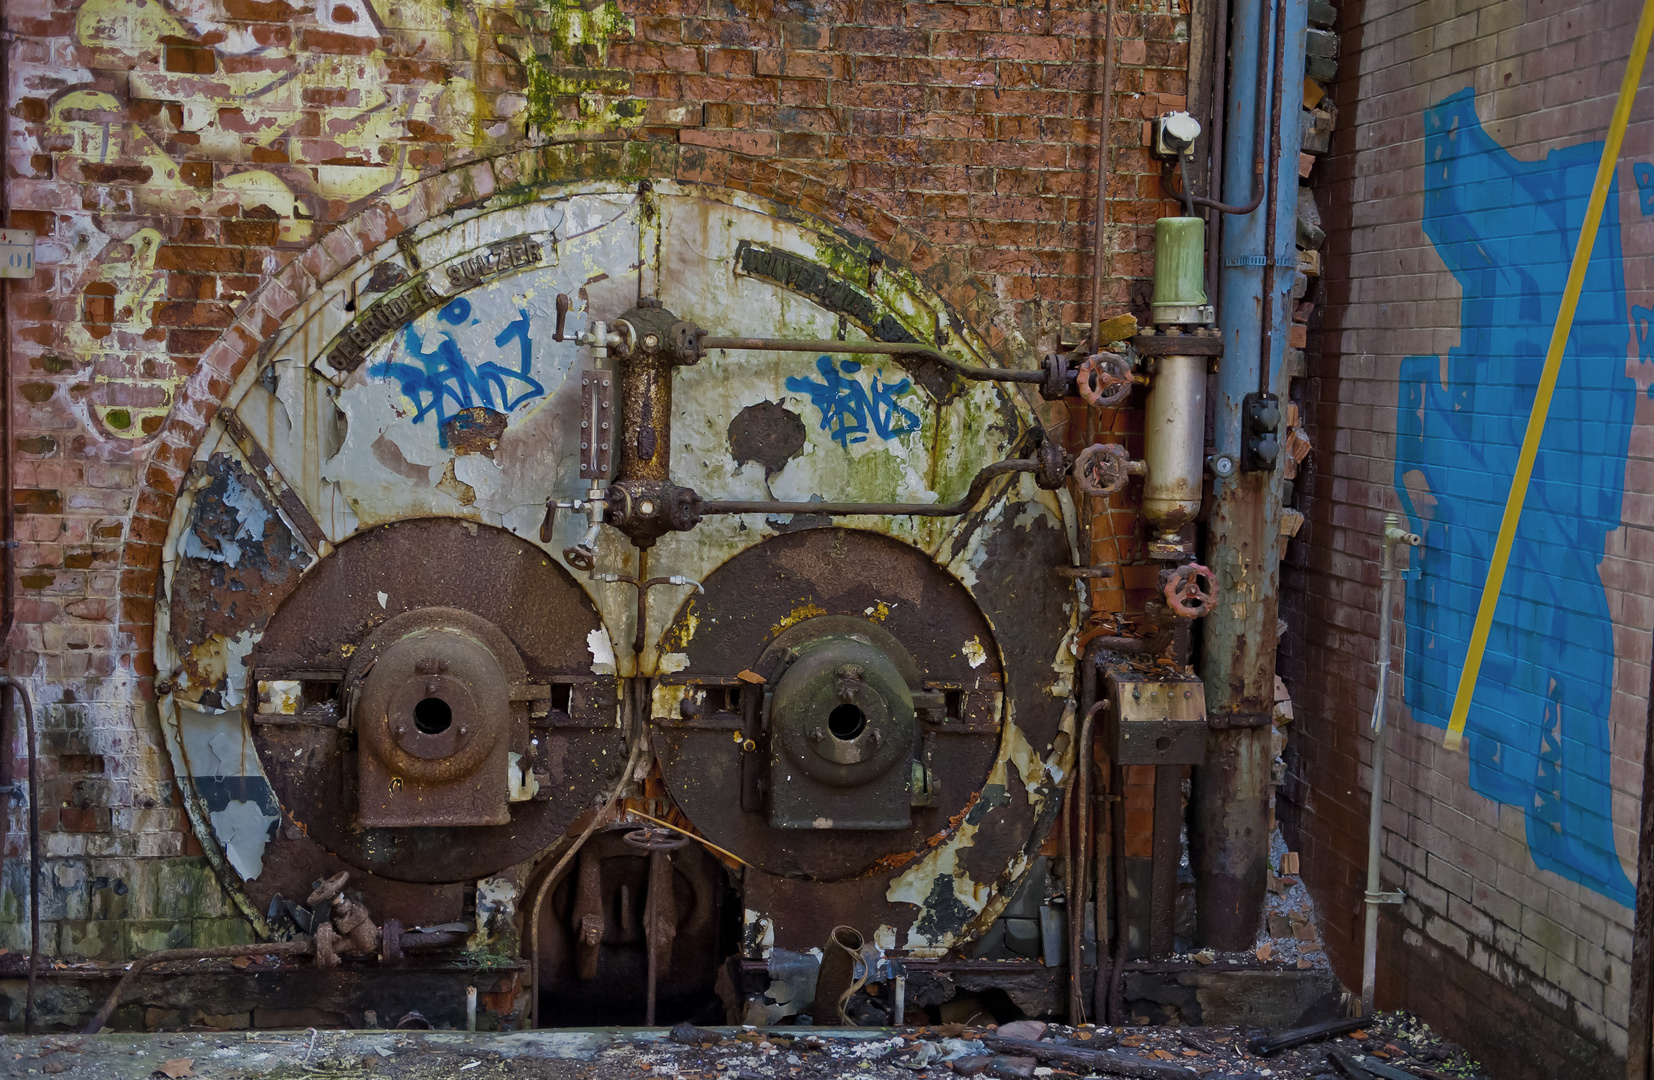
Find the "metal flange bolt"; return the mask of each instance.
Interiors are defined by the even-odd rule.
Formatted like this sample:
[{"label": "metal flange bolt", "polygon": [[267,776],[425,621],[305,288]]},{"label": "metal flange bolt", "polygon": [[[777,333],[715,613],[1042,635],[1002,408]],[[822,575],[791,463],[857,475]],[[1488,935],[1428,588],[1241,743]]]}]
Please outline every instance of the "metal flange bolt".
[{"label": "metal flange bolt", "polygon": [[1209,568],[1195,563],[1188,563],[1178,567],[1168,575],[1162,591],[1170,610],[1179,616],[1190,619],[1203,617],[1210,613],[1214,603],[1216,590],[1215,576]]},{"label": "metal flange bolt", "polygon": [[1114,353],[1101,352],[1089,356],[1081,365],[1077,373],[1077,389],[1081,397],[1093,407],[1115,407],[1124,402],[1132,387],[1131,364],[1125,357]]}]

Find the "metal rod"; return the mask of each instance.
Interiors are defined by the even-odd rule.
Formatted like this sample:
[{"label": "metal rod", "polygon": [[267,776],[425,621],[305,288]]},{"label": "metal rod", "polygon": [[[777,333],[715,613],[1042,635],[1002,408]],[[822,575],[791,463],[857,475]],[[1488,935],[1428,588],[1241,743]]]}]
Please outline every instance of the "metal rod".
[{"label": "metal rod", "polygon": [[1091,305],[1091,343],[1094,350],[1101,350],[1102,342],[1098,340],[1104,302],[1104,284],[1109,268],[1107,237],[1107,194],[1108,178],[1111,171],[1111,131],[1113,107],[1114,49],[1114,28],[1115,0],[1107,0],[1104,18],[1102,86],[1098,150],[1095,218],[1094,263]]},{"label": "metal rod", "polygon": [[1279,243],[1276,235],[1279,206],[1278,188],[1282,161],[1281,117],[1284,80],[1285,23],[1287,15],[1287,0],[1278,0],[1274,28],[1274,55],[1270,113],[1276,120],[1271,125],[1269,180],[1268,184],[1269,200],[1266,212],[1265,234],[1267,247],[1262,286],[1263,316],[1261,356],[1259,367],[1259,393],[1270,394],[1273,381],[1273,353],[1275,334],[1275,293],[1276,263],[1279,256]]},{"label": "metal rod", "polygon": [[[1091,798],[1090,779],[1094,719],[1107,704],[1103,701],[1094,701],[1087,707],[1079,730],[1074,783],[1075,797],[1071,803],[1074,813],[1074,844],[1069,869],[1067,893],[1069,934],[1068,951],[1070,972],[1069,987],[1069,1023],[1076,1026],[1085,1023],[1083,984],[1083,942],[1085,926],[1085,906],[1088,882],[1088,858],[1091,844],[1089,807]],[[1082,694],[1091,682],[1082,672]]]},{"label": "metal rod", "polygon": [[935,349],[918,344],[869,342],[851,342],[828,339],[781,339],[742,337],[708,337],[702,340],[702,348],[744,351],[767,351],[867,355],[912,356],[934,362],[965,378],[974,380],[1042,383],[1046,377],[1044,370],[995,368],[962,364]]},{"label": "metal rod", "polygon": [[1389,512],[1385,515],[1381,570],[1380,619],[1376,663],[1378,684],[1373,714],[1372,783],[1369,814],[1362,985],[1363,1015],[1372,1015],[1375,997],[1379,906],[1387,900],[1380,892],[1380,874],[1384,773],[1386,742],[1387,691],[1391,649],[1393,588],[1397,575],[1395,568],[1395,550],[1398,544],[1418,545],[1420,537],[1400,528],[1398,515]]},{"label": "metal rod", "polygon": [[858,515],[940,517],[959,516],[969,511],[979,501],[989,482],[998,476],[1011,473],[1037,471],[1039,464],[1035,459],[1008,459],[985,466],[974,478],[965,496],[953,503],[932,503],[784,502],[764,500],[709,500],[702,502],[697,511],[703,516],[713,515],[758,513],[773,514],[808,514],[828,516],[854,516]]}]

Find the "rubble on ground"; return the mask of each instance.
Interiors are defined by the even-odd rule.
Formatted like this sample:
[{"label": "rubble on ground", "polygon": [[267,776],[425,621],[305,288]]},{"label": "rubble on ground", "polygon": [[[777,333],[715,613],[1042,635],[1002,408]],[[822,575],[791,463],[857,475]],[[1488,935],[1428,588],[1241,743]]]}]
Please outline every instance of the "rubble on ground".
[{"label": "rubble on ground", "polygon": [[1229,1028],[1077,1028],[1031,1021],[973,1027],[958,1025],[906,1029],[718,1028],[546,1030],[505,1034],[422,1031],[189,1032],[154,1035],[0,1036],[0,1076],[63,1076],[68,1080],[135,1080],[142,1077],[281,1080],[319,1077],[486,1080],[505,1076],[556,1080],[822,1080],[844,1076],[868,1080],[943,1080],[978,1076],[994,1080],[1120,1076],[1199,1080],[1474,1080],[1483,1076],[1464,1052],[1406,1013],[1375,1016],[1361,1028],[1260,1057],[1250,1046],[1266,1033]]}]

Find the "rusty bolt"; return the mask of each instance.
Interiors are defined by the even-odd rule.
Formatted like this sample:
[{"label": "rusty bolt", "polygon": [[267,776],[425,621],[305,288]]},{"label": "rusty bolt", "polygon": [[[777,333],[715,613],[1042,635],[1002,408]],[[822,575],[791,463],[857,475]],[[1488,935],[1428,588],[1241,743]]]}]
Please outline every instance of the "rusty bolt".
[{"label": "rusty bolt", "polygon": [[460,736],[464,736],[468,734],[468,726],[463,725],[458,728],[458,733]]},{"label": "rusty bolt", "polygon": [[817,726],[810,729],[808,736],[809,740],[813,743],[819,743],[824,739],[825,733],[821,727]]},{"label": "rusty bolt", "polygon": [[870,732],[870,740],[875,747],[879,746],[883,740],[882,730],[875,728]]},{"label": "rusty bolt", "polygon": [[399,737],[404,736],[407,730],[405,724],[398,724],[395,729],[395,734]]}]

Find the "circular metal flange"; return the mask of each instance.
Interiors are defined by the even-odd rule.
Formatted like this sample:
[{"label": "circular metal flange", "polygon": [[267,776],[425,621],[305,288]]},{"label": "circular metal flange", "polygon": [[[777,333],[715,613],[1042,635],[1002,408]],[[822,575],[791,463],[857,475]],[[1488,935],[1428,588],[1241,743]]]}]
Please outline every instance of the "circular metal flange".
[{"label": "circular metal flange", "polygon": [[[594,676],[589,634],[603,627],[598,612],[576,581],[540,549],[504,530],[459,519],[426,517],[365,529],[310,568],[271,619],[249,662],[257,680],[295,679],[308,686],[368,689],[376,667],[399,642],[435,643],[410,632],[435,609],[448,609],[445,633],[473,640],[472,650],[503,658],[506,678],[531,684],[573,683],[581,693],[605,702],[614,697],[612,676]],[[508,824],[362,828],[358,821],[358,759],[380,736],[307,723],[252,724],[261,764],[294,830],[284,831],[277,844],[317,845],[351,865],[392,880],[429,883],[474,880],[531,857],[564,832],[575,816],[613,783],[625,758],[625,745],[609,710],[591,722],[531,720],[526,701],[515,701],[500,722],[513,747],[530,747],[546,765],[539,798],[511,804]],[[404,715],[429,696],[448,703],[453,741],[470,743],[454,666],[446,672],[417,673],[418,682],[387,690],[385,699],[420,691],[402,706]],[[399,744],[393,726],[382,733],[389,753],[413,761],[442,748],[404,734]],[[269,859],[260,880],[281,878],[280,865]],[[428,659],[428,648],[409,658],[412,670]],[[424,759],[444,768],[442,755]],[[438,692],[425,692],[434,674]]]},{"label": "circular metal flange", "polygon": [[[906,827],[801,830],[771,826],[767,793],[773,754],[768,740],[787,737],[771,723],[768,731],[734,732],[755,739],[754,749],[708,719],[655,718],[656,748],[669,792],[703,835],[770,875],[832,882],[896,864],[947,835],[983,788],[1000,743],[1004,678],[992,629],[967,589],[922,551],[879,533],[825,527],[777,536],[739,553],[704,580],[705,594],[688,599],[662,641],[687,659],[687,667],[664,681],[699,688],[739,688],[747,715],[757,721],[762,708],[749,708],[747,695],[782,697],[789,670],[818,638],[855,636],[870,653],[885,656],[908,691],[943,703],[923,710],[909,758],[926,759],[937,786],[933,805],[914,805]],[[763,686],[749,681],[754,673],[766,677]]]}]

